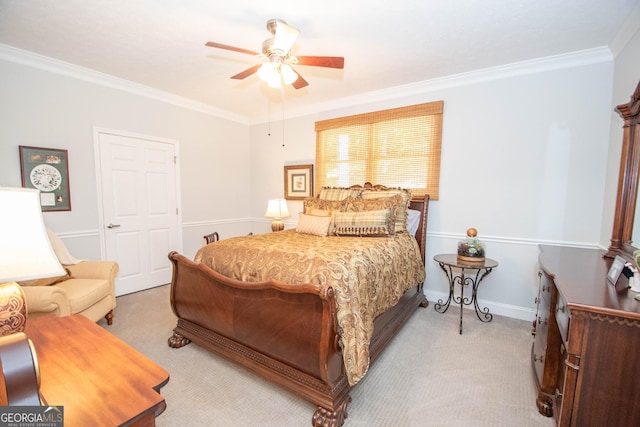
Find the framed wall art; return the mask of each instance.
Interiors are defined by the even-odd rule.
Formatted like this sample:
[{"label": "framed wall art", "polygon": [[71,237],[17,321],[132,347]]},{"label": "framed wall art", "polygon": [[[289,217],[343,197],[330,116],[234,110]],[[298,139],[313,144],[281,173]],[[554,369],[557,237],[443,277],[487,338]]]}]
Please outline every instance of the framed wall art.
[{"label": "framed wall art", "polygon": [[68,150],[22,146],[19,146],[22,183],[22,187],[40,189],[40,202],[42,211],[71,211],[68,165]]},{"label": "framed wall art", "polygon": [[284,166],[284,184],[285,200],[301,200],[309,197],[313,197],[313,165],[311,164],[304,165]]}]

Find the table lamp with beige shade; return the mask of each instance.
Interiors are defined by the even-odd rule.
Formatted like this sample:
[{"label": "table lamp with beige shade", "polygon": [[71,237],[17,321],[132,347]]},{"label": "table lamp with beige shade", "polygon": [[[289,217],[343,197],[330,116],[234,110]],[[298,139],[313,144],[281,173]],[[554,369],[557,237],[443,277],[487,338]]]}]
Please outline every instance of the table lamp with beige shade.
[{"label": "table lamp with beige shade", "polygon": [[280,231],[284,229],[284,225],[282,219],[290,216],[288,209],[286,199],[269,199],[267,210],[264,217],[273,218],[272,227],[272,231]]},{"label": "table lamp with beige shade", "polygon": [[35,350],[23,331],[27,320],[27,309],[25,296],[18,281],[64,276],[66,272],[58,260],[49,241],[41,212],[39,191],[34,189],[0,187],[0,358],[8,401],[8,405],[37,405],[41,403],[38,396],[39,371]]}]

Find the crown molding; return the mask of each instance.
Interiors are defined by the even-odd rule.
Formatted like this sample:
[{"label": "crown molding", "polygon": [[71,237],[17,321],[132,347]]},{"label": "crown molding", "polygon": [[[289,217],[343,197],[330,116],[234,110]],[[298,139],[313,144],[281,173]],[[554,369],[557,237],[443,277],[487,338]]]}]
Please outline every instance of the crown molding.
[{"label": "crown molding", "polygon": [[73,78],[152,99],[220,118],[244,124],[249,124],[246,117],[239,115],[182,97],[100,72],[41,55],[19,49],[0,43],[0,59],[24,65]]},{"label": "crown molding", "polygon": [[[384,101],[430,93],[435,91],[546,71],[570,68],[612,61],[614,56],[608,46],[546,57],[472,71],[379,90],[342,98],[328,102],[310,105],[300,108],[289,110],[285,116],[286,119],[309,115],[317,115],[321,112],[336,110]],[[21,64],[134,94],[243,124],[252,125],[268,122],[268,117],[262,117],[255,120],[182,97],[89,69],[5,45],[0,44],[0,59]],[[624,46],[638,27],[633,20],[627,19],[627,23],[616,39]],[[636,7],[630,17],[640,15],[640,7]]]},{"label": "crown molding", "polygon": [[616,58],[640,28],[640,3],[637,4],[625,20],[621,28],[612,42],[610,46],[614,56]]},{"label": "crown molding", "polygon": [[305,115],[315,114],[319,112],[336,110],[406,97],[414,97],[418,95],[468,85],[554,70],[565,69],[600,63],[613,62],[613,55],[610,49],[606,46],[519,62],[467,72],[384,89],[367,93],[343,98],[325,103],[309,106],[289,112],[286,118]]}]

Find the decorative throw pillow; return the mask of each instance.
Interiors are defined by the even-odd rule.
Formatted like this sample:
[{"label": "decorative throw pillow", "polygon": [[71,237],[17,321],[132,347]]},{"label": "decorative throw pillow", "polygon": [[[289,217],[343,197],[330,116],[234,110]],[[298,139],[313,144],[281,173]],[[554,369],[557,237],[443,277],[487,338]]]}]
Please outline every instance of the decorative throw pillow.
[{"label": "decorative throw pillow", "polygon": [[333,211],[339,211],[343,203],[342,201],[337,201],[325,200],[317,198],[308,198],[303,200],[304,212],[305,214],[309,214],[312,209],[326,210]]},{"label": "decorative throw pillow", "polygon": [[394,209],[403,204],[403,198],[399,195],[389,197],[366,199],[349,197],[343,201],[341,212],[347,212],[388,209]]},{"label": "decorative throw pillow", "polygon": [[321,217],[333,216],[334,212],[333,210],[327,210],[312,208],[311,207],[307,213],[306,211],[307,214],[315,216],[323,216]]},{"label": "decorative throw pillow", "polygon": [[328,235],[335,235],[335,231],[334,233],[335,227],[334,218],[333,218],[336,211],[332,210],[324,210],[320,209],[310,208],[308,212],[306,212],[307,214],[315,216],[326,217],[331,217],[331,220],[328,231]]},{"label": "decorative throw pillow", "polygon": [[344,212],[335,212],[335,234],[339,236],[389,236],[394,234],[394,222],[392,219],[391,209],[385,209],[381,210],[375,210]]},{"label": "decorative throw pillow", "polygon": [[332,216],[321,216],[307,215],[303,213],[300,213],[298,223],[296,228],[296,232],[301,233],[314,235],[319,236],[327,236],[329,231],[329,227],[332,220]]},{"label": "decorative throw pillow", "polygon": [[353,198],[349,197],[344,202],[342,212],[352,212],[371,211],[388,209],[391,213],[391,224],[394,225],[393,229],[394,233],[406,230],[406,228],[397,227],[397,216],[399,215],[399,211],[403,209],[403,199],[399,194],[391,197],[380,198],[365,200],[367,199]]},{"label": "decorative throw pillow", "polygon": [[382,198],[385,198],[398,195],[402,197],[402,201],[396,213],[396,221],[395,228],[396,232],[407,231],[407,210],[412,197],[411,190],[400,188],[388,188],[379,190],[371,189],[366,189],[362,191],[361,198],[367,200]]},{"label": "decorative throw pillow", "polygon": [[346,199],[348,197],[360,197],[361,189],[357,188],[339,187],[322,187],[319,193],[318,198],[324,200],[328,200],[337,201]]}]

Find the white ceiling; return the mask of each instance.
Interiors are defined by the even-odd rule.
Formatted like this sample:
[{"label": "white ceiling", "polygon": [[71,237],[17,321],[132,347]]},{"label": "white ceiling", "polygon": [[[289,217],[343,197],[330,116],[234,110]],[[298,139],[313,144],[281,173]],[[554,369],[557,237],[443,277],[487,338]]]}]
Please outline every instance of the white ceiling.
[{"label": "white ceiling", "polygon": [[[296,0],[0,0],[0,43],[103,73],[186,98],[251,122],[265,118],[268,111],[280,111],[284,95],[286,110],[308,110],[344,98],[486,68],[592,48],[613,47],[624,29],[637,30],[640,0],[344,0],[301,1]],[[292,53],[300,55],[345,56],[345,70],[300,66],[294,67],[310,84],[299,90],[288,87],[283,91],[269,88],[255,75],[241,81],[228,78],[260,62],[251,55],[206,47],[207,40],[260,52],[262,41],[271,36],[266,29],[266,20],[278,17],[301,31]]]}]

